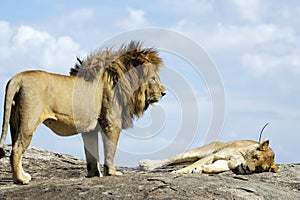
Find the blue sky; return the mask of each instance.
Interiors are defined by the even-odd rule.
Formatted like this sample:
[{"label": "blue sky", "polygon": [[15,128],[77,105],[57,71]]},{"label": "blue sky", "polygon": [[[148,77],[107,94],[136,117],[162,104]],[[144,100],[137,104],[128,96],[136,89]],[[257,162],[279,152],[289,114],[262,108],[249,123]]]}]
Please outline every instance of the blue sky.
[{"label": "blue sky", "polygon": [[[0,8],[0,87],[1,108],[3,104],[3,95],[6,82],[16,73],[30,69],[39,69],[68,75],[69,68],[74,65],[76,56],[84,57],[101,43],[122,32],[148,27],[157,27],[175,31],[188,37],[204,48],[218,69],[224,85],[226,98],[226,116],[223,129],[218,139],[224,141],[243,139],[257,140],[261,127],[267,122],[271,123],[265,130],[263,138],[269,138],[278,163],[295,163],[300,161],[299,151],[300,131],[300,20],[300,1],[254,0],[250,1],[236,0],[192,0],[182,1],[178,0],[130,1],[91,1],[41,0],[15,1],[3,1]],[[162,70],[162,82],[168,85],[168,94],[157,107],[151,108],[142,119],[136,122],[136,128],[123,133],[120,143],[120,150],[116,159],[116,165],[134,165],[139,159],[150,158],[162,158],[187,149],[201,146],[210,123],[212,102],[204,79],[195,73],[190,63],[180,57],[164,51],[160,51],[168,70]],[[80,136],[76,136],[63,138],[55,135],[42,125],[36,132],[31,145],[83,157],[83,149]],[[198,130],[186,130],[187,134],[193,134],[187,141],[180,140],[170,147],[170,141],[174,141],[178,129],[182,120],[190,120],[192,125],[195,116],[198,120]],[[152,134],[154,139],[141,141],[133,139],[132,135],[138,135],[140,130],[145,135]],[[197,112],[183,116],[181,108],[194,108]],[[189,102],[189,95],[195,95],[196,106]],[[187,98],[178,104],[178,96],[184,94]],[[158,149],[168,149],[157,155]],[[159,117],[164,123],[155,120]],[[175,79],[179,73],[180,81]],[[173,69],[174,76],[170,75]],[[181,81],[187,84],[178,84]]]}]

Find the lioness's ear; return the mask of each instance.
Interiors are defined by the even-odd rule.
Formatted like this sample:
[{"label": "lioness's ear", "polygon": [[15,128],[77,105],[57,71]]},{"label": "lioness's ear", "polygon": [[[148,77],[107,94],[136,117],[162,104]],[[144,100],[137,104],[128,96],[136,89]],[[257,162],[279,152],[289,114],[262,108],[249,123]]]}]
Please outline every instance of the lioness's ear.
[{"label": "lioness's ear", "polygon": [[259,150],[264,151],[268,149],[269,145],[269,140],[267,139],[265,140],[263,140],[261,144],[259,146]]},{"label": "lioness's ear", "polygon": [[273,164],[270,168],[271,169],[268,171],[273,172],[275,173],[279,171],[279,167],[275,164]]}]

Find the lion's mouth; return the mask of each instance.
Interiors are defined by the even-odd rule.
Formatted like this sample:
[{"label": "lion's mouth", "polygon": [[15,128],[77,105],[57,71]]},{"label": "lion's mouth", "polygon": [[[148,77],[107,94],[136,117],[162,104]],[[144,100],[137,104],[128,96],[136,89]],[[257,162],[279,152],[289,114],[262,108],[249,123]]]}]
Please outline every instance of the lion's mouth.
[{"label": "lion's mouth", "polygon": [[151,104],[156,103],[159,101],[156,99],[153,99],[149,100],[150,105]]},{"label": "lion's mouth", "polygon": [[157,105],[159,100],[155,99],[149,99],[148,102],[149,105],[153,105],[153,106]]}]

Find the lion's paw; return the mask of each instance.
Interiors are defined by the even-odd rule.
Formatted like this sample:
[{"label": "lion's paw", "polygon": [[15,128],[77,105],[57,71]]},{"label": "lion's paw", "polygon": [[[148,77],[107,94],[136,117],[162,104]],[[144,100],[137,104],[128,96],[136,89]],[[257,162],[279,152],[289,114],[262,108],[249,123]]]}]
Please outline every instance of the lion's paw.
[{"label": "lion's paw", "polygon": [[107,167],[104,167],[104,176],[119,176],[123,175],[123,173],[119,171],[117,171],[117,170],[113,168],[114,169],[107,169]]},{"label": "lion's paw", "polygon": [[116,170],[112,170],[110,171],[105,175],[108,176],[121,176],[124,174],[121,172]]},{"label": "lion's paw", "polygon": [[22,176],[15,179],[14,180],[15,183],[20,184],[24,184],[24,185],[29,183],[29,182],[31,179],[31,175],[28,173],[23,173]]},{"label": "lion's paw", "polygon": [[88,178],[95,177],[103,177],[103,176],[100,170],[93,171],[91,170],[89,171],[88,172],[86,177]]}]

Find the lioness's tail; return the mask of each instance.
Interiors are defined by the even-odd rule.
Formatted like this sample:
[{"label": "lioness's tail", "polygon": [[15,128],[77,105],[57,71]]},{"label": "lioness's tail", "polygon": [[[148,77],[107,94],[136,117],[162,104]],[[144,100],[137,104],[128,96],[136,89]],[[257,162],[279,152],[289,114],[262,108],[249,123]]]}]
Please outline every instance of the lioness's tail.
[{"label": "lioness's tail", "polygon": [[5,156],[5,152],[3,148],[4,143],[7,133],[10,117],[11,113],[11,109],[13,105],[14,102],[13,101],[15,94],[19,91],[21,83],[21,79],[20,76],[17,75],[14,77],[7,83],[6,88],[5,98],[4,107],[3,121],[2,128],[2,132],[0,142],[0,159],[4,157]]}]

